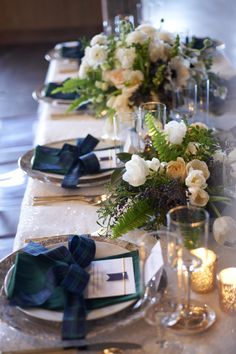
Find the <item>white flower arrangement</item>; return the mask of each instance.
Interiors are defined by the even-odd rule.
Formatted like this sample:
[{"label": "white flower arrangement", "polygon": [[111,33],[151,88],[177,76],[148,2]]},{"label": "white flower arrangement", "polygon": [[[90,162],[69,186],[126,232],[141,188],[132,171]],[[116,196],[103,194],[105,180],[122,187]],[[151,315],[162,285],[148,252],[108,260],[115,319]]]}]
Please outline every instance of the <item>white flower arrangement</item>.
[{"label": "white flower arrangement", "polygon": [[[172,103],[170,96],[171,91],[180,89],[186,86],[189,79],[194,79],[198,85],[209,76],[212,62],[210,48],[211,42],[207,40],[201,50],[194,49],[191,44],[182,43],[179,36],[157,29],[151,25],[143,24],[133,30],[130,26],[124,26],[121,30],[119,37],[100,34],[94,36],[87,47],[79,69],[78,78],[67,80],[61,91],[66,92],[77,91],[81,96],[75,100],[71,107],[74,109],[85,102],[90,101],[98,116],[105,111],[112,115],[117,111],[131,111],[145,101],[150,101],[154,96],[170,107]],[[216,88],[215,92],[221,91]]]},{"label": "white flower arrangement", "polygon": [[[111,227],[113,236],[117,237],[130,230],[139,227],[158,225],[165,223],[166,214],[172,207],[189,204],[195,206],[211,209],[219,216],[219,211],[214,203],[218,201],[228,203],[230,199],[218,194],[221,186],[223,192],[223,163],[214,159],[214,154],[221,151],[215,138],[207,126],[200,123],[188,124],[182,121],[180,122],[172,121],[168,123],[161,129],[155,127],[153,117],[149,114],[146,121],[152,142],[152,149],[143,152],[140,156],[136,154],[122,154],[118,155],[120,159],[126,161],[118,179],[116,174],[115,184],[111,186],[111,197],[100,210],[99,214],[103,221],[109,218],[109,226]],[[211,173],[215,174],[215,168],[220,179],[211,178]],[[230,155],[234,157],[234,152]]]}]

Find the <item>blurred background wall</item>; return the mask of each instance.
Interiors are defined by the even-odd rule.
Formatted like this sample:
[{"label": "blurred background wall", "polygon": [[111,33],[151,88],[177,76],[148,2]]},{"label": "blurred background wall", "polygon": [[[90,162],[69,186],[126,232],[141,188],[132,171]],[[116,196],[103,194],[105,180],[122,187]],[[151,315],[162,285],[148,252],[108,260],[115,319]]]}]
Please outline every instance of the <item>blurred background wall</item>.
[{"label": "blurred background wall", "polygon": [[96,33],[101,32],[102,28],[102,21],[101,0],[0,0],[0,44],[14,44],[38,42],[44,42],[75,39],[82,35],[87,36],[91,36]]}]

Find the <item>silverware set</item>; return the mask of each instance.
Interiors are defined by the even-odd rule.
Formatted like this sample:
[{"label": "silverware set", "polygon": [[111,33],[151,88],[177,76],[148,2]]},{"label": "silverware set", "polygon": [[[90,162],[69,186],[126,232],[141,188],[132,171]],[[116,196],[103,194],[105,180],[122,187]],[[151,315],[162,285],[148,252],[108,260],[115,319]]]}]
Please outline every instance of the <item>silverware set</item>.
[{"label": "silverware set", "polygon": [[56,203],[67,202],[72,201],[78,201],[88,203],[88,204],[96,206],[107,200],[110,196],[106,194],[98,195],[88,195],[68,194],[69,195],[64,195],[44,196],[34,196],[33,199],[32,204],[33,206],[48,205]]}]

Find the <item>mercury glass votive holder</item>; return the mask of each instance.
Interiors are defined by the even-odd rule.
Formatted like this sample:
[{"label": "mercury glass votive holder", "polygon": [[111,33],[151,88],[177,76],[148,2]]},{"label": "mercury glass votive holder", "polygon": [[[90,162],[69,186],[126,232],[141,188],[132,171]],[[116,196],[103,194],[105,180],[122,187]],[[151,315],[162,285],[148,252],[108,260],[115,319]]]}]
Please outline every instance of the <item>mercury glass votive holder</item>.
[{"label": "mercury glass votive holder", "polygon": [[202,261],[202,262],[201,266],[192,272],[191,277],[191,287],[193,291],[200,293],[207,293],[213,290],[214,288],[215,283],[216,263],[216,258],[217,260],[216,254],[212,251],[208,249],[204,248],[198,248],[196,249],[191,251],[191,253]]},{"label": "mercury glass votive holder", "polygon": [[236,314],[236,268],[234,267],[229,267],[231,268],[226,268],[220,271],[217,276],[218,288],[220,306],[221,306],[222,310],[231,314]]}]

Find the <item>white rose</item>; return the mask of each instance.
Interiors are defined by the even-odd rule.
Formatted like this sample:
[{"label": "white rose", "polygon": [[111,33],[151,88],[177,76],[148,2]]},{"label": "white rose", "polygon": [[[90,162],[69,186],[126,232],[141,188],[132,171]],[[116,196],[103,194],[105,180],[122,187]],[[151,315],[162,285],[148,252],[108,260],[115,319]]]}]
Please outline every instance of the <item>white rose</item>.
[{"label": "white rose", "polygon": [[192,127],[190,126],[194,127],[198,127],[199,128],[208,130],[208,126],[205,124],[201,122],[197,122],[193,123],[189,126]]},{"label": "white rose", "polygon": [[97,45],[95,44],[102,45],[106,45],[107,43],[107,38],[106,36],[102,34],[97,34],[99,35],[96,35],[91,39],[90,44],[92,46]]},{"label": "white rose", "polygon": [[154,39],[155,39],[158,33],[158,30],[154,27],[150,25],[144,24],[139,25],[136,29],[136,30],[144,32],[149,38]]},{"label": "white rose", "polygon": [[85,59],[83,59],[80,65],[78,75],[80,79],[85,79],[87,77],[87,73],[90,67],[88,63]]},{"label": "white rose", "polygon": [[135,48],[118,48],[116,51],[115,56],[118,61],[123,69],[131,69],[133,65],[134,61],[136,57],[136,53]]},{"label": "white rose", "polygon": [[180,145],[182,142],[186,134],[187,130],[187,128],[184,122],[183,121],[179,122],[175,121],[170,121],[169,123],[165,124],[164,129],[167,139],[170,142],[168,143]]},{"label": "white rose", "polygon": [[206,180],[202,171],[200,170],[191,170],[186,179],[185,178],[185,182],[186,186],[191,187],[198,187],[204,189],[207,187]]},{"label": "white rose", "polygon": [[92,47],[87,47],[85,51],[85,54],[87,61],[89,65],[95,68],[102,64],[106,59],[107,57],[107,49],[105,46],[101,46],[96,44]]},{"label": "white rose", "polygon": [[132,32],[131,32],[127,35],[126,40],[127,45],[130,46],[137,43],[141,44],[145,43],[148,39],[148,37],[146,33],[141,31],[134,31]]},{"label": "white rose", "polygon": [[189,190],[190,195],[189,198],[190,204],[196,206],[200,207],[204,207],[208,202],[209,201],[209,197],[208,193],[204,190],[198,187],[190,187]]},{"label": "white rose", "polygon": [[140,156],[133,154],[131,160],[127,162],[126,162],[125,166],[126,170],[122,177],[124,181],[128,182],[131,185],[135,187],[145,184],[146,178],[149,174],[149,169],[144,159],[143,160]]},{"label": "white rose", "polygon": [[146,163],[149,169],[150,169],[157,172],[160,167],[161,167],[161,163],[160,163],[159,159],[158,159],[154,157],[150,162],[150,160],[146,160]]},{"label": "white rose", "polygon": [[189,142],[187,148],[187,152],[193,155],[196,155],[197,152],[199,147],[199,143],[193,142]]},{"label": "white rose", "polygon": [[157,36],[158,39],[169,44],[173,44],[175,41],[175,37],[172,33],[165,31],[158,31]]},{"label": "white rose", "polygon": [[154,62],[155,62],[160,59],[164,61],[165,61],[168,59],[170,51],[170,46],[161,41],[154,41],[150,43],[149,48],[149,56],[151,61]]}]

